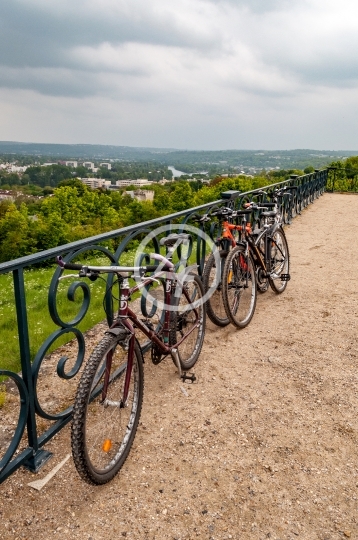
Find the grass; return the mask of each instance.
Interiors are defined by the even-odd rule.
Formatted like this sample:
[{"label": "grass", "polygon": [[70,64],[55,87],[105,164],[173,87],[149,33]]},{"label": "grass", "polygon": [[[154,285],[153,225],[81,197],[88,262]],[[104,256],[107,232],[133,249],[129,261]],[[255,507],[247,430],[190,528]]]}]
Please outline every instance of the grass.
[{"label": "grass", "polygon": [[0,385],[0,409],[4,406],[6,399],[6,390],[5,385]]},{"label": "grass", "polygon": [[[59,326],[55,324],[51,318],[48,307],[48,291],[56,266],[51,267],[25,270],[24,275],[31,360],[33,360],[37,352],[46,339],[55,331],[59,330]],[[16,372],[21,370],[19,343],[12,274],[0,275],[0,368]],[[80,331],[84,332],[91,328],[105,318],[103,303],[106,284],[100,279],[94,282],[87,279],[81,280],[87,284],[90,290],[90,306],[84,318],[78,326]],[[80,278],[71,278],[60,281],[56,298],[56,305],[60,318],[64,321],[69,322],[78,314],[83,300],[83,292],[80,287],[76,290],[74,301],[68,300],[67,295],[69,285]],[[74,338],[74,333],[67,333],[57,339],[47,352],[49,353]],[[120,261],[120,265],[132,265],[134,261],[135,249],[122,254]],[[87,264],[109,264],[108,258],[94,257],[90,260],[86,260]],[[195,263],[195,245],[188,264]],[[67,273],[76,273],[71,270]],[[178,260],[174,258],[174,263]]]},{"label": "grass", "polygon": [[[56,266],[51,267],[25,270],[24,275],[31,360],[33,360],[41,345],[59,326],[53,322],[48,309],[48,291]],[[19,372],[21,368],[19,343],[12,274],[0,275],[0,368],[12,371]],[[83,293],[81,288],[77,288],[73,302],[67,298],[68,287],[76,280],[85,281],[90,290],[90,303],[88,311],[78,327],[83,332],[87,330],[106,318],[103,306],[103,301],[106,284],[100,279],[95,282],[70,278],[60,281],[56,298],[56,305],[60,318],[67,323],[73,319],[78,313],[83,301]],[[57,339],[48,351],[48,353],[74,338],[73,333],[67,333]],[[97,258],[86,262],[94,264],[110,264],[106,258]],[[121,264],[131,264],[129,255],[121,258]]]}]

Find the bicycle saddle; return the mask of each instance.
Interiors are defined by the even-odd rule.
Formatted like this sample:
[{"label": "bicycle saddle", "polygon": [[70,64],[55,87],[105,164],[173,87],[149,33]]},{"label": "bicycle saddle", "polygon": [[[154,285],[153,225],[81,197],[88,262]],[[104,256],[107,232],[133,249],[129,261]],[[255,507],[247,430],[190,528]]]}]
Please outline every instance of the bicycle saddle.
[{"label": "bicycle saddle", "polygon": [[162,239],[160,241],[160,245],[164,245],[170,247],[174,246],[176,244],[188,244],[191,238],[192,237],[188,234],[184,233],[173,233]]}]

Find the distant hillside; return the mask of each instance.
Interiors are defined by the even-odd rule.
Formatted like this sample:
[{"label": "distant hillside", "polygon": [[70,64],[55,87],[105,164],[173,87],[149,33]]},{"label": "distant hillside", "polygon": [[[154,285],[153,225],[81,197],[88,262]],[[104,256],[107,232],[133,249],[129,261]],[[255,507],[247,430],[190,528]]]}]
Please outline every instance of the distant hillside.
[{"label": "distant hillside", "polygon": [[273,168],[284,169],[303,169],[308,166],[312,166],[316,168],[324,167],[331,162],[354,155],[358,155],[358,151],[332,151],[304,149],[292,150],[245,150],[197,151],[156,148],[146,148],[106,145],[27,143],[4,141],[0,141],[0,155],[23,155],[45,157],[50,160],[71,159],[82,160],[86,159],[97,160],[110,159],[128,161],[151,161],[160,162],[166,165],[173,165],[186,172],[195,172],[201,170],[208,165],[215,165],[234,168],[238,170],[253,167],[257,169]]}]

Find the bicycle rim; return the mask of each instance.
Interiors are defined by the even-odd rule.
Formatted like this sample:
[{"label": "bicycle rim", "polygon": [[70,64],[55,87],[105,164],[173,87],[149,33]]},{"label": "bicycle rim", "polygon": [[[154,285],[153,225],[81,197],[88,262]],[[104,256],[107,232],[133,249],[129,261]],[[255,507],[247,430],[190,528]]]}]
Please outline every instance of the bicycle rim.
[{"label": "bicycle rim", "polygon": [[282,293],[285,289],[287,285],[287,280],[280,278],[289,274],[289,252],[286,237],[282,229],[277,229],[272,236],[269,247],[270,261],[270,273],[269,282],[272,290],[278,294]]},{"label": "bicycle rim", "polygon": [[200,279],[197,275],[188,275],[179,298],[175,299],[175,303],[177,310],[171,313],[170,345],[172,346],[180,342],[186,334],[188,336],[178,346],[179,356],[182,369],[187,370],[192,368],[196,362],[200,354],[203,344],[205,329],[205,306],[203,302],[204,291]]},{"label": "bicycle rim", "polygon": [[[143,373],[142,358],[139,346],[135,344],[132,369],[127,400],[123,404],[123,392],[128,363],[124,340],[112,335],[106,335],[94,350],[84,370],[78,389],[75,401],[71,437],[73,456],[76,467],[81,477],[87,482],[93,484],[103,484],[112,479],[119,471],[127,457],[135,435],[141,411],[143,395]],[[112,355],[112,360],[110,370],[108,366],[107,356]],[[105,397],[103,394],[106,385],[107,389]],[[104,382],[107,375],[108,385]]]},{"label": "bicycle rim", "polygon": [[230,322],[239,328],[243,328],[247,326],[253,317],[256,305],[256,283],[254,265],[251,256],[246,256],[243,246],[238,246],[230,252],[227,258],[224,269],[223,278],[223,296],[225,308]]},{"label": "bicycle rim", "polygon": [[[214,290],[206,302],[206,313],[210,320],[215,324],[222,327],[227,326],[230,322],[226,314],[223,301],[222,292],[222,287],[221,278],[222,268],[216,269],[216,261],[214,256],[212,253],[206,262],[203,274],[203,284],[205,293],[207,293],[210,288],[214,288]],[[222,251],[220,254],[220,261],[221,267],[224,266],[226,251]]]}]

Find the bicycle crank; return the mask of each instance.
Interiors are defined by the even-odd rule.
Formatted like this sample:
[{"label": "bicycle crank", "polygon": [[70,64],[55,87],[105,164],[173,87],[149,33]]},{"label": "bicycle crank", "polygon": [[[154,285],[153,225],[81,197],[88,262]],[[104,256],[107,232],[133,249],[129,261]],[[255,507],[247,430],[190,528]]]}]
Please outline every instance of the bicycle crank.
[{"label": "bicycle crank", "polygon": [[151,352],[151,358],[152,362],[154,365],[158,365],[163,359],[164,358],[161,351],[160,350],[155,344],[156,343],[152,343]]}]

